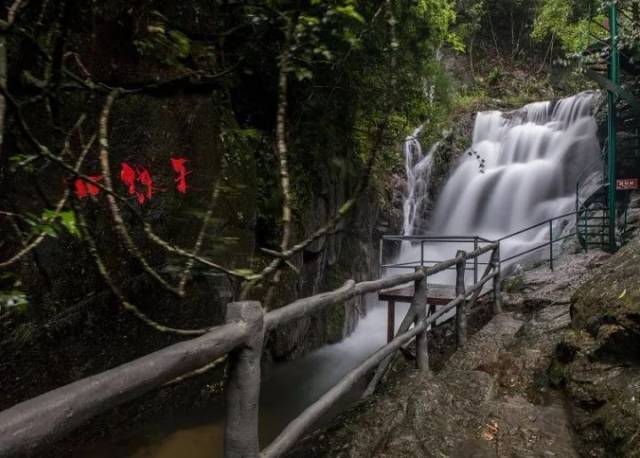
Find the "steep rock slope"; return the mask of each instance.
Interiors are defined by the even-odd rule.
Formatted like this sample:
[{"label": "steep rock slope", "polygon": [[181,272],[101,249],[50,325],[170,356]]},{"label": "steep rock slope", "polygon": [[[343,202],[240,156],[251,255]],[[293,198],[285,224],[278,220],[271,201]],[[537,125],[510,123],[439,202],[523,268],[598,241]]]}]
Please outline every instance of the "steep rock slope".
[{"label": "steep rock slope", "polygon": [[574,295],[571,307],[571,327],[557,349],[555,358],[550,370],[551,379],[558,385],[563,386],[570,400],[573,411],[575,427],[586,443],[582,451],[585,456],[602,457],[606,456],[627,457],[640,457],[640,287],[640,238],[636,238],[609,259],[595,267],[590,278]]}]

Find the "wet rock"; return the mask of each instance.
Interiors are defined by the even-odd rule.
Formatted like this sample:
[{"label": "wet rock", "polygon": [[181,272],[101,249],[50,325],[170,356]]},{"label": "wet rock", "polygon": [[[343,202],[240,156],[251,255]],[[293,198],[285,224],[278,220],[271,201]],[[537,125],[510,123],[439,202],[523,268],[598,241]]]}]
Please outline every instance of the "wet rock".
[{"label": "wet rock", "polygon": [[581,452],[586,456],[601,457],[640,457],[640,318],[640,266],[640,239],[635,239],[613,256],[609,258],[596,258],[592,263],[592,275],[573,297],[571,307],[572,326],[556,349],[554,359],[549,369],[550,378],[555,384],[563,385],[573,407],[574,423],[584,442]]},{"label": "wet rock", "polygon": [[376,396],[338,418],[327,430],[304,441],[291,455],[295,457],[311,456],[348,457],[374,456],[379,457],[443,456],[472,456],[467,454],[451,455],[457,450],[478,449],[479,443],[489,450],[479,437],[479,432],[487,417],[496,389],[495,377],[476,367],[494,363],[498,360],[500,352],[506,348],[522,325],[522,321],[511,314],[504,314],[496,317],[486,326],[469,340],[467,347],[468,351],[456,352],[443,372],[436,376],[421,373],[410,369],[398,376]]},{"label": "wet rock", "polygon": [[[568,297],[581,285],[589,263],[600,254],[590,253],[561,263],[556,274],[544,267],[525,273],[526,289],[508,296],[508,304],[518,311],[496,316],[470,339],[465,348],[454,353],[441,371],[434,375],[421,374],[409,367],[396,374],[371,398],[342,415],[323,431],[309,436],[289,455],[296,457],[465,457],[578,457],[571,420],[562,392],[553,389],[552,384],[564,383],[567,377],[567,362],[576,360],[583,348],[594,348],[592,335],[566,330],[571,324],[571,308]],[[615,378],[616,370],[610,365],[606,370]],[[620,384],[620,389],[628,397],[633,395]],[[572,332],[574,336],[573,342],[565,338]],[[592,394],[585,392],[585,400],[593,398]],[[618,431],[625,431],[620,426],[611,426]]]}]

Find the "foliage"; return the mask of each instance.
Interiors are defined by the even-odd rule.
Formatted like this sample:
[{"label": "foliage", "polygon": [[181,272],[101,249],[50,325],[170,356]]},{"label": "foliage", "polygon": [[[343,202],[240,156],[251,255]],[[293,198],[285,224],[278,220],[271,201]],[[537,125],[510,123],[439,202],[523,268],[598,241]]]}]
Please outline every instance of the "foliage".
[{"label": "foliage", "polygon": [[27,215],[26,220],[32,229],[33,233],[40,234],[44,234],[52,237],[56,237],[62,233],[66,232],[74,236],[79,236],[79,233],[74,212],[70,210],[57,212],[49,209],[45,209],[40,217],[37,217],[33,215]]},{"label": "foliage", "polygon": [[[557,37],[566,53],[575,53],[585,49],[591,39],[590,35],[594,32],[589,14],[595,10],[595,1],[589,1],[585,8],[585,2],[581,2],[562,0],[544,0],[539,7],[531,34],[532,38],[538,42],[553,37]],[[602,35],[602,29],[595,31],[597,35]],[[602,17],[593,18],[602,22]]]},{"label": "foliage", "polygon": [[[144,221],[160,233],[159,237],[187,250],[201,244],[180,238],[206,219],[201,252],[227,269],[225,275],[246,277],[268,258],[258,248],[278,248],[283,200],[275,135],[283,72],[287,87],[286,136],[296,241],[323,224],[345,204],[365,182],[379,190],[387,184],[389,171],[399,169],[402,160],[397,146],[416,126],[426,121],[438,129],[450,106],[450,88],[440,60],[442,47],[463,51],[464,39],[454,28],[456,13],[453,0],[388,0],[377,2],[358,0],[259,0],[255,2],[172,2],[111,0],[104,2],[27,4],[19,17],[19,34],[11,34],[8,54],[9,84],[17,106],[24,106],[22,120],[14,106],[10,107],[0,169],[0,209],[9,211],[16,202],[16,234],[24,234],[27,241],[39,240],[13,263],[23,241],[17,235],[1,246],[0,261],[11,260],[10,271],[18,277],[34,276],[25,289],[35,308],[46,311],[38,319],[77,300],[69,291],[87,292],[105,287],[94,279],[101,277],[109,284],[125,285],[129,278],[155,279],[167,291],[172,291],[168,273],[185,266],[182,258],[145,232]],[[82,174],[103,172],[100,153],[109,153],[114,193],[121,191],[116,168],[119,160],[154,166],[162,159],[164,143],[183,147],[190,162],[189,151],[203,144],[204,133],[178,131],[191,125],[206,126],[211,156],[189,163],[194,192],[180,199],[155,199],[143,208],[127,205],[127,195],[116,198],[121,220],[107,200],[108,189],[102,189],[99,198],[78,201],[73,194],[57,203],[74,176],[71,167],[93,135],[95,139],[79,169]],[[209,207],[205,195],[206,178],[194,183],[203,168],[220,191],[221,201]],[[117,298],[142,296],[152,304],[161,292],[126,285]],[[49,269],[52,253],[73,253],[69,270]],[[100,117],[107,96],[116,98],[109,116]],[[159,193],[171,185],[168,177],[156,177]],[[217,173],[221,158],[229,165],[226,173]],[[374,155],[373,173],[367,166]],[[98,248],[91,251],[91,237]]]}]

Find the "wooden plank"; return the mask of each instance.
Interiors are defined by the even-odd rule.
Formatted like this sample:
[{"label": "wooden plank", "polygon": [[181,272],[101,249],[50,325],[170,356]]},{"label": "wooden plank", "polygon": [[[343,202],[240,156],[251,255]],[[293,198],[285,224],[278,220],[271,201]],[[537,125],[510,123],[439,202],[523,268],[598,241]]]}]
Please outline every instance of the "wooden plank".
[{"label": "wooden plank", "polygon": [[[430,284],[428,291],[428,303],[434,305],[445,305],[447,304],[456,297],[454,286],[446,285]],[[380,301],[390,301],[407,303],[411,303],[414,295],[414,286],[409,286],[409,287],[390,289],[381,291],[378,297]]]}]

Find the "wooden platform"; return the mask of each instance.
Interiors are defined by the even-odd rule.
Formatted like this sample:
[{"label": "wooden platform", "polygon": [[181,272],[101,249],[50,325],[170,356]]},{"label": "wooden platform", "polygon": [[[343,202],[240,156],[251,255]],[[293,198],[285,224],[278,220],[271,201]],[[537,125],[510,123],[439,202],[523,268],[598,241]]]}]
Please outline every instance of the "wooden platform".
[{"label": "wooden platform", "polygon": [[[435,305],[446,305],[456,297],[454,287],[450,285],[429,284],[428,287],[428,304]],[[411,303],[414,295],[414,286],[412,285],[408,287],[384,290],[380,291],[378,297],[380,301],[407,303]]]}]

